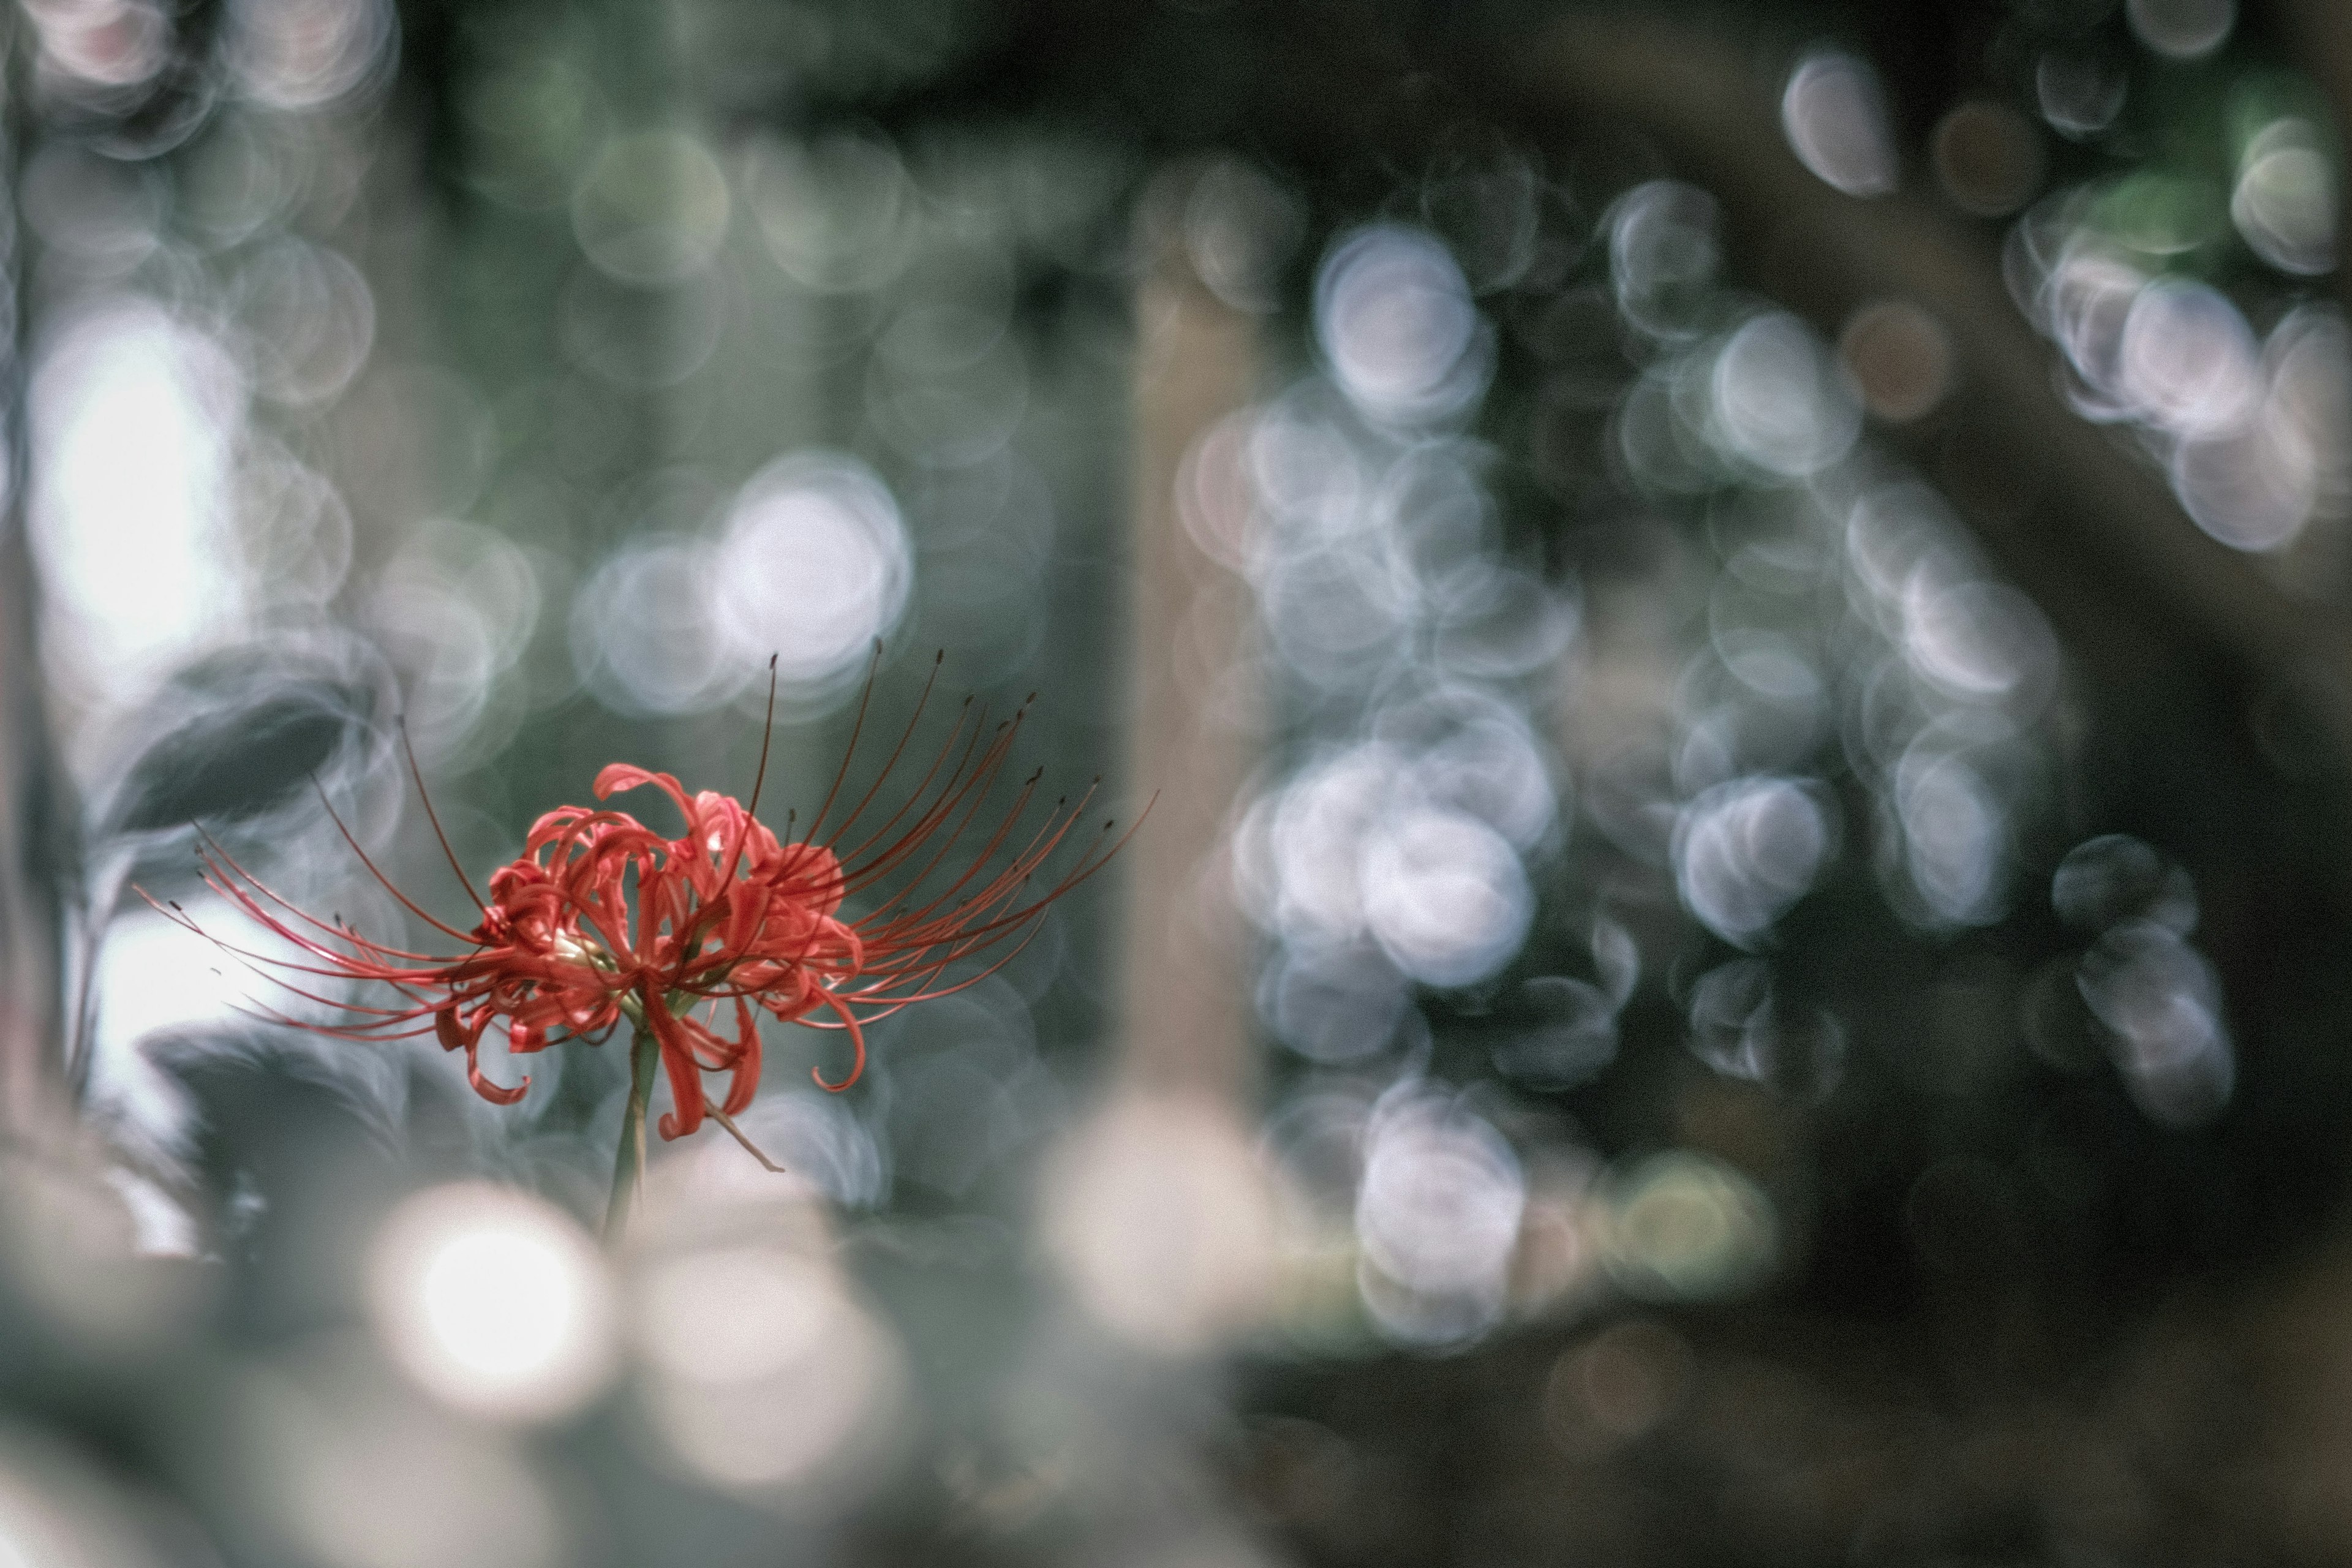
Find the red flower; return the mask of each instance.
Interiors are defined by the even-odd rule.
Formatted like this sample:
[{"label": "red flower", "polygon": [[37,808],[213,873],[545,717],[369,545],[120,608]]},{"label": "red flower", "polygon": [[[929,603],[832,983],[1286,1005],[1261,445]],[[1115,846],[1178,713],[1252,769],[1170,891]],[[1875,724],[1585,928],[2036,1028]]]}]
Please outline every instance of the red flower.
[{"label": "red flower", "polygon": [[[1021,714],[989,731],[968,699],[945,744],[912,794],[877,826],[857,826],[877,806],[872,792],[819,840],[848,761],[806,834],[781,839],[734,798],[706,790],[689,797],[673,776],[614,763],[594,780],[597,799],[650,785],[666,794],[685,819],[682,836],[669,839],[625,812],[563,805],[532,826],[521,858],[492,873],[478,923],[467,932],[435,919],[394,886],[345,830],[362,864],[416,917],[467,949],[447,956],[408,951],[307,914],[259,881],[208,838],[202,850],[207,884],[303,955],[290,960],[230,948],[304,999],[334,1005],[313,989],[315,980],[384,982],[401,994],[401,1005],[345,1005],[350,1020],[329,1026],[268,1013],[273,1019],[346,1038],[381,1039],[434,1033],[446,1050],[465,1050],[472,1087],[499,1105],[519,1100],[530,1079],[505,1088],[482,1075],[477,1050],[488,1029],[502,1026],[510,1052],[525,1056],[569,1039],[600,1043],[624,1016],[656,1039],[676,1109],[659,1121],[665,1139],[693,1133],[709,1112],[703,1076],[727,1075],[719,1117],[729,1127],[756,1093],[761,1064],[757,1013],[846,1032],[854,1055],[839,1081],[811,1074],[826,1089],[846,1089],[865,1068],[864,1026],[902,1006],[960,991],[1010,960],[1050,902],[1101,867],[1119,845],[1100,837],[1053,884],[1036,891],[1032,879],[1076,824],[1092,795],[1062,804],[1023,840],[1014,837],[1039,779],[1034,773],[985,829],[978,826],[1019,728]],[[845,901],[899,875],[903,885],[862,914],[845,916]],[[962,961],[998,949],[985,969],[950,977]],[[914,733],[912,721],[883,771],[886,783]]]}]

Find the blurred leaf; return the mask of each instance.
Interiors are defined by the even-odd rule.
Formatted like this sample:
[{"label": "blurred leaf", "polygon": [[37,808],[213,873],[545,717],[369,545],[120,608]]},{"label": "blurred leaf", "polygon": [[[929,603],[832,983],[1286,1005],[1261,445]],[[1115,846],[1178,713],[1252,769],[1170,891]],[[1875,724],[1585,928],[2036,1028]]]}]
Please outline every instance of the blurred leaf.
[{"label": "blurred leaf", "polygon": [[[110,805],[100,837],[175,828],[194,822],[235,825],[271,813],[309,789],[310,782],[362,738],[370,728],[371,694],[340,680],[274,676],[255,680],[254,689],[211,695],[210,704],[156,735],[131,765]],[[183,689],[172,695],[184,700],[189,694]]]}]

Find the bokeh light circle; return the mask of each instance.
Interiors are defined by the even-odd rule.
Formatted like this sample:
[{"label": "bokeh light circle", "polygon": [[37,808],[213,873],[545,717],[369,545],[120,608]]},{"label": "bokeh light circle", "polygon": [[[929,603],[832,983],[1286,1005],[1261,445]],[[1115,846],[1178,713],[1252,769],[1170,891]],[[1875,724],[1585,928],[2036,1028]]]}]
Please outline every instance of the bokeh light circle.
[{"label": "bokeh light circle", "polygon": [[911,544],[894,497],[871,470],[852,458],[820,453],[794,455],[762,469],[740,491],[717,549],[711,603],[734,660],[753,668],[774,654],[784,683],[823,689],[862,668],[875,641],[894,630],[906,608],[913,574]]},{"label": "bokeh light circle", "polygon": [[1791,71],[1781,96],[1781,123],[1791,148],[1811,174],[1843,194],[1867,198],[1893,192],[1899,181],[1899,165],[1888,129],[1885,96],[1875,73],[1864,61],[1842,51],[1822,48],[1807,54]]},{"label": "bokeh light circle", "polygon": [[537,1196],[485,1184],[463,1183],[430,1189],[406,1201],[388,1218],[371,1248],[367,1300],[377,1332],[396,1362],[436,1399],[468,1414],[500,1421],[541,1421],[572,1414],[602,1392],[615,1367],[616,1326],[603,1261],[592,1241],[572,1218]]},{"label": "bokeh light circle", "polygon": [[1535,901],[1524,868],[1507,841],[1486,822],[1466,814],[1431,807],[1404,811],[1374,832],[1360,873],[1365,921],[1381,947],[1402,972],[1432,986],[1460,986],[1486,979],[1510,960],[1525,939]]},{"label": "bokeh light circle", "polygon": [[1314,309],[1316,332],[1339,386],[1367,415],[1381,420],[1423,421],[1457,412],[1484,390],[1488,358],[1481,322],[1461,269],[1444,246],[1424,230],[1381,223],[1344,236],[1326,259],[1318,279]]},{"label": "bokeh light circle", "polygon": [[679,131],[656,131],[615,137],[598,153],[573,195],[573,233],[593,265],[622,282],[648,287],[678,283],[707,267],[726,237],[731,210],[731,194],[723,172],[702,142]]}]

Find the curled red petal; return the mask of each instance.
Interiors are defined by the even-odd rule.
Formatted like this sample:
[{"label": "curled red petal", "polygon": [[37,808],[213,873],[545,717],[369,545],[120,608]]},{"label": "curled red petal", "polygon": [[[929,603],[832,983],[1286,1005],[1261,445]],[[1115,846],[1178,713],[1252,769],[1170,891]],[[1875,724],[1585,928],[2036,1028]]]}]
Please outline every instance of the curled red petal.
[{"label": "curled red petal", "polygon": [[826,1080],[820,1068],[811,1068],[811,1078],[819,1087],[830,1092],[840,1092],[851,1087],[862,1077],[866,1058],[866,1048],[861,1023],[842,999],[828,991],[819,994],[818,1000],[831,1008],[842,1019],[842,1026],[849,1035],[854,1047],[853,1063],[847,1075],[837,1082]]},{"label": "curled red petal", "polygon": [[658,1131],[664,1140],[674,1140],[697,1131],[704,1119],[705,1103],[698,1064],[677,1018],[658,998],[647,998],[646,1012],[655,1029],[663,1065],[670,1083],[675,1109],[660,1117]]},{"label": "curled red petal", "polygon": [[747,1109],[756,1095],[761,1075],[761,1057],[756,1018],[747,1000],[738,996],[734,1004],[737,1017],[739,1052],[722,1110],[731,1117]]},{"label": "curled red petal", "polygon": [[524,1075],[518,1085],[509,1088],[497,1084],[482,1074],[476,1051],[468,1050],[467,1055],[467,1074],[469,1085],[485,1100],[501,1106],[512,1105],[523,1099],[531,1080],[530,1075]]}]

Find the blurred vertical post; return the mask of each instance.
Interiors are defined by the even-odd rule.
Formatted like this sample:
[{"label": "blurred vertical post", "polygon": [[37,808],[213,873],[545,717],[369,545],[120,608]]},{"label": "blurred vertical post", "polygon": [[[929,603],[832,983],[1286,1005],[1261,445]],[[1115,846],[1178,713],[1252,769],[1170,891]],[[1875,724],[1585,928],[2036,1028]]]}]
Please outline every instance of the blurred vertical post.
[{"label": "blurred vertical post", "polygon": [[1256,323],[1204,287],[1187,256],[1184,218],[1194,176],[1172,172],[1154,184],[1139,211],[1132,499],[1136,572],[1132,611],[1130,779],[1158,798],[1149,826],[1129,847],[1123,975],[1123,1073],[1139,1087],[1239,1106],[1251,1078],[1237,914],[1230,901],[1203,899],[1203,881],[1224,852],[1223,831],[1247,763],[1244,728],[1221,709],[1223,661],[1240,658],[1249,632],[1250,597],[1244,584],[1203,553],[1185,524],[1180,488],[1188,476],[1187,458],[1205,433],[1243,406],[1255,391]]},{"label": "blurred vertical post", "polygon": [[1187,524],[1187,490],[1199,488],[1198,452],[1255,391],[1255,325],[1203,285],[1188,260],[1183,222],[1193,179],[1180,171],[1155,182],[1139,213],[1132,439],[1134,559],[1129,763],[1132,781],[1158,797],[1150,819],[1121,852],[1127,893],[1118,1058],[1103,1103],[1047,1170],[1045,1229],[1080,1303],[1123,1342],[1156,1352],[1194,1356],[1263,1317],[1270,1296],[1274,1254],[1272,1202],[1255,1166],[1247,1106],[1252,1072],[1237,909],[1220,885],[1228,816],[1244,775],[1251,737],[1235,683],[1249,679],[1250,591],[1202,551]]},{"label": "blurred vertical post", "polygon": [[0,1141],[16,1141],[37,1132],[58,1101],[60,1055],[60,923],[68,876],[68,829],[55,751],[48,732],[37,635],[37,589],[28,542],[25,258],[14,196],[31,131],[25,22],[13,5],[0,20],[0,171],[5,174],[6,202],[0,208],[0,279],[5,279],[5,320],[0,321],[0,465],[6,489],[0,499]]}]

